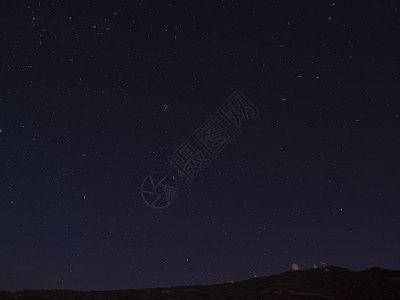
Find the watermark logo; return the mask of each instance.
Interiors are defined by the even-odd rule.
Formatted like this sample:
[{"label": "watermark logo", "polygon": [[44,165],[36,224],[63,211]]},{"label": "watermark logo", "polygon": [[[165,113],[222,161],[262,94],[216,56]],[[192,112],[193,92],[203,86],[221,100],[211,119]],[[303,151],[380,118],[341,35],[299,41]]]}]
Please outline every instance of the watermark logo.
[{"label": "watermark logo", "polygon": [[146,204],[153,208],[157,209],[161,209],[165,208],[169,206],[173,203],[177,196],[177,190],[175,181],[173,176],[163,173],[155,172],[146,177],[142,184],[141,189],[141,193],[142,197]]},{"label": "watermark logo", "polygon": [[[220,154],[224,148],[234,140],[242,131],[242,127],[243,123],[251,119],[258,117],[259,112],[255,106],[239,91],[235,91],[218,109],[216,114],[211,116],[185,141],[168,157],[169,166],[177,172],[177,175],[185,179],[186,184],[190,184],[208,164]],[[150,175],[142,182],[142,195],[143,199],[150,207],[157,208],[165,208],[172,204],[176,198],[177,194],[177,189],[175,184],[174,177],[158,172]],[[155,181],[157,173],[157,179],[163,178],[160,181]],[[170,177],[168,184],[163,183],[164,179],[167,182]]]}]

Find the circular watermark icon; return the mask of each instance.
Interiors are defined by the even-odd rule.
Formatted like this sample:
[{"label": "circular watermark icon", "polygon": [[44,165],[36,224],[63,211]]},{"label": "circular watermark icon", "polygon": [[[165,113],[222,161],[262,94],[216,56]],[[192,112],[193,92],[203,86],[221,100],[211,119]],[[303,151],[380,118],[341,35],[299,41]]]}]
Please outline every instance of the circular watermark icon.
[{"label": "circular watermark icon", "polygon": [[142,198],[146,204],[153,208],[157,209],[161,209],[165,208],[169,206],[173,203],[177,196],[177,189],[174,177],[168,174],[160,172],[154,172],[147,176],[142,183],[141,188],[141,192]]}]

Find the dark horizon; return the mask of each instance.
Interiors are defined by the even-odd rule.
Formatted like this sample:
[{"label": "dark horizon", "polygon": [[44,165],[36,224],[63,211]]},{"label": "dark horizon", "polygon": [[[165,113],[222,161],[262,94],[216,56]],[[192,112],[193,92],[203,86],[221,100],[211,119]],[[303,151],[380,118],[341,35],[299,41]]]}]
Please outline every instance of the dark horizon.
[{"label": "dark horizon", "polygon": [[296,299],[307,296],[311,299],[329,298],[336,299],[398,299],[399,291],[398,281],[400,277],[400,270],[389,270],[378,268],[372,268],[362,271],[356,272],[337,266],[326,266],[305,270],[289,271],[271,276],[254,278],[238,282],[229,281],[224,283],[213,285],[200,285],[165,287],[146,289],[87,291],[63,290],[26,290],[13,293],[0,291],[0,297],[5,300],[20,299],[74,299],[78,300],[109,299],[218,299],[224,298],[235,299],[266,299],[279,297],[279,299]]},{"label": "dark horizon", "polygon": [[[59,289],[30,289],[18,290],[10,291],[0,290],[0,292],[9,292],[13,293],[25,291],[52,291],[58,291],[64,290],[80,292],[103,292],[129,290],[135,290],[156,289],[167,288],[194,287],[211,286],[215,286],[223,284],[230,284],[247,282],[253,279],[257,279],[270,278],[278,276],[283,276],[288,273],[295,272],[300,272],[302,271],[309,272],[313,270],[332,272],[341,272],[370,273],[377,275],[381,272],[389,272],[396,273],[400,274],[400,270],[394,270],[381,268],[376,266],[368,268],[361,270],[351,270],[341,266],[327,265],[329,266],[319,266],[315,268],[313,267],[305,269],[300,269],[295,271],[288,269],[279,273],[272,274],[261,276],[254,276],[250,278],[239,279],[238,281],[226,280],[225,281],[207,284],[190,284],[186,285],[164,286],[146,287],[130,289],[130,288],[119,289],[103,290],[101,289],[93,290]],[[328,275],[331,273],[325,273]]]},{"label": "dark horizon", "polygon": [[[400,141],[400,6],[398,1],[351,3],[343,1],[197,1],[114,1],[107,4],[89,0],[81,2],[58,1],[50,2],[0,2],[0,68],[0,290],[49,289],[102,290],[217,283],[282,273],[294,262],[302,269],[312,268],[313,264],[340,265],[353,271],[373,267],[400,270],[399,165]],[[211,142],[207,139],[211,129],[220,130]],[[177,163],[184,164],[188,174],[177,172]],[[156,186],[151,183],[160,179],[153,172],[166,179]],[[190,166],[200,169],[194,174]]]}]

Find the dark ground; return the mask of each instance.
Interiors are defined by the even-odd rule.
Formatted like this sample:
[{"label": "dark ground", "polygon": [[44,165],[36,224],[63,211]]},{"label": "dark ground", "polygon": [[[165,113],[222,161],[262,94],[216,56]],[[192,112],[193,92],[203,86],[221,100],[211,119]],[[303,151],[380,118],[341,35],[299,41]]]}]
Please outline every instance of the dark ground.
[{"label": "dark ground", "polygon": [[266,277],[255,278],[239,282],[214,285],[170,287],[135,290],[89,291],[85,292],[68,290],[27,290],[20,292],[0,292],[0,299],[106,299],[400,299],[400,271],[383,269],[375,267],[363,271],[355,272],[340,267],[328,266],[325,271],[321,269],[313,269],[302,271],[288,272]]}]

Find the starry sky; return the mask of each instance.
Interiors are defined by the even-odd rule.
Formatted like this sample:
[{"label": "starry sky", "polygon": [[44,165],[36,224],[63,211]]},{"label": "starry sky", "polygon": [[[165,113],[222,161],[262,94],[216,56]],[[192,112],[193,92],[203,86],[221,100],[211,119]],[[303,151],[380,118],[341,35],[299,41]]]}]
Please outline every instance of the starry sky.
[{"label": "starry sky", "polygon": [[[294,261],[302,270],[323,263],[359,270],[374,266],[400,270],[399,168],[400,138],[400,6],[398,1],[224,1],[0,1],[0,290],[49,289],[103,290],[218,283],[285,272]],[[235,91],[239,91],[258,109],[258,116],[242,122],[242,131],[188,184],[169,164],[168,157],[195,133]],[[169,172],[175,180],[179,195],[166,209],[153,209],[143,201],[141,185],[151,172]]]}]

